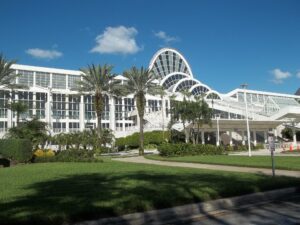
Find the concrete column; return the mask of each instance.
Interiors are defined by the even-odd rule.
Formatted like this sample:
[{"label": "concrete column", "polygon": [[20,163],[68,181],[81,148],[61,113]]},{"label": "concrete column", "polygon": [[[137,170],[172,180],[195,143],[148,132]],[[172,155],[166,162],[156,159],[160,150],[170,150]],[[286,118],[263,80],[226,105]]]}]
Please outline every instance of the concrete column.
[{"label": "concrete column", "polygon": [[241,131],[242,137],[242,145],[245,145],[245,131],[243,130]]},{"label": "concrete column", "polygon": [[80,125],[80,129],[82,132],[85,128],[84,120],[85,120],[84,101],[84,96],[82,95],[80,96],[79,111],[79,117]]},{"label": "concrete column", "polygon": [[274,130],[275,141],[278,141],[278,133],[276,127]]},{"label": "concrete column", "polygon": [[296,147],[297,143],[297,140],[295,128],[295,124],[293,124],[293,130],[292,128],[293,134],[293,143]]},{"label": "concrete column", "polygon": [[[12,127],[12,118],[13,114],[11,110],[8,108],[7,111],[7,122],[8,120],[7,125],[7,127],[8,129]],[[8,100],[8,104],[11,104],[12,100],[12,93],[13,92],[9,91],[10,98]]]},{"label": "concrete column", "polygon": [[66,116],[66,121],[65,119],[66,123],[66,132],[69,133],[69,96],[67,93],[65,96],[65,102]]},{"label": "concrete column", "polygon": [[256,130],[253,130],[253,134],[254,146],[258,145],[257,144],[257,139]]},{"label": "concrete column", "polygon": [[110,108],[109,113],[110,125],[110,129],[114,131],[116,130],[115,123],[115,103],[114,98],[115,97],[111,96],[109,98],[109,106]]},{"label": "concrete column", "polygon": [[216,131],[216,146],[219,146],[220,144],[219,136],[218,133],[220,132]]},{"label": "concrete column", "polygon": [[203,129],[201,132],[201,140],[202,144],[205,144],[205,137]]},{"label": "concrete column", "polygon": [[36,92],[33,92],[33,108],[32,112],[33,116],[36,116]]},{"label": "concrete column", "polygon": [[234,145],[233,144],[232,137],[232,131],[230,129],[229,133],[230,141],[230,146]]},{"label": "concrete column", "polygon": [[264,142],[266,145],[268,141],[267,136],[267,131],[264,131]]}]

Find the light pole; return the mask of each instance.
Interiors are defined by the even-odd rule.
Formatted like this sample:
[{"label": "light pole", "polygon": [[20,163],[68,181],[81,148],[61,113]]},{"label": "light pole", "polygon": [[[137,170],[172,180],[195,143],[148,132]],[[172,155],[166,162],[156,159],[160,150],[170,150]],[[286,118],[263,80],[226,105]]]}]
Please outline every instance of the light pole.
[{"label": "light pole", "polygon": [[247,102],[246,93],[246,89],[248,85],[249,84],[242,84],[241,86],[244,90],[244,99],[246,111],[246,117],[247,133],[248,149],[248,154],[250,158],[252,156],[251,151],[250,135],[249,121],[248,116],[248,109]]},{"label": "light pole", "polygon": [[220,115],[218,115],[216,116],[217,122],[217,146],[221,145],[220,144],[220,138],[219,123]]}]

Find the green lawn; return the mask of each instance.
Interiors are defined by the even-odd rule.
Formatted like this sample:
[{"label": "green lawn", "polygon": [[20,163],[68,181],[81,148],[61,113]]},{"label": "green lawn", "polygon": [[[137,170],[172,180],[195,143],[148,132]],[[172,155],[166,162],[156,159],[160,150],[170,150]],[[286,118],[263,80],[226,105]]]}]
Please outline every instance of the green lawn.
[{"label": "green lawn", "polygon": [[0,168],[0,224],[58,224],[102,217],[115,216],[128,213],[156,209],[226,197],[273,189],[300,185],[300,180],[286,177],[278,177],[274,178],[262,175],[193,169],[134,164],[108,161],[102,163],[44,163],[18,166],[10,168]]},{"label": "green lawn", "polygon": [[[254,156],[250,157],[246,156],[239,156],[217,155],[210,156],[204,155],[191,156],[173,157],[164,157],[157,155],[147,155],[146,158],[150,159],[168,161],[184,162],[199,163],[213,164],[224,165],[228,165],[248,167],[271,168],[271,156]],[[296,156],[295,157],[287,156],[279,156],[275,158],[275,165],[277,169],[294,170],[300,170],[300,157]]]}]

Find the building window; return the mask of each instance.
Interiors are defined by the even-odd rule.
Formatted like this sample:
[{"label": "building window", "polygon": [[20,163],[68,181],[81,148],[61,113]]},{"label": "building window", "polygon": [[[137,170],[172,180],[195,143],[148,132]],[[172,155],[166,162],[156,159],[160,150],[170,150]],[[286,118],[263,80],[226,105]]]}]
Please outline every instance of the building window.
[{"label": "building window", "polygon": [[66,123],[57,122],[53,122],[53,132],[56,133],[65,132],[66,130]]},{"label": "building window", "polygon": [[124,102],[125,114],[125,119],[128,120],[129,118],[129,112],[133,111],[134,109],[134,99],[132,98],[124,98]]},{"label": "building window", "polygon": [[116,123],[116,131],[122,131],[123,129],[123,124],[121,123]]},{"label": "building window", "polygon": [[22,102],[28,106],[28,111],[22,114],[21,113],[21,118],[32,117],[33,115],[34,104],[33,97],[33,92],[26,92],[26,91],[24,92],[20,91],[22,92],[18,92],[18,101],[21,102]]},{"label": "building window", "polygon": [[36,114],[37,118],[42,119],[46,118],[45,117],[45,107],[47,100],[47,94],[45,93],[36,93]]},{"label": "building window", "polygon": [[25,85],[30,87],[33,86],[33,72],[31,71],[19,70],[18,73],[19,74],[18,81],[19,84]]},{"label": "building window", "polygon": [[71,122],[70,124],[69,122],[69,131],[71,132],[75,132],[80,130],[80,124],[75,122]]},{"label": "building window", "polygon": [[45,87],[49,87],[50,85],[50,73],[40,72],[36,72],[36,83],[34,83],[38,86]]},{"label": "building window", "polygon": [[7,105],[9,97],[9,93],[10,92],[6,91],[1,90],[0,93],[0,118],[7,118]]},{"label": "building window", "polygon": [[110,114],[109,109],[109,99],[107,95],[104,95],[104,109],[101,116],[103,120],[109,120],[109,112]]},{"label": "building window", "polygon": [[80,100],[80,96],[76,95],[69,95],[69,110],[68,108],[69,118],[72,119],[79,119],[79,114]]},{"label": "building window", "polygon": [[123,119],[122,114],[123,114],[122,109],[122,98],[115,98],[115,120],[121,120]]},{"label": "building window", "polygon": [[53,118],[56,119],[64,119],[66,116],[66,99],[64,94],[53,94],[53,100],[52,104]]},{"label": "building window", "polygon": [[53,74],[52,77],[52,88],[61,89],[66,89],[66,75],[62,74]]},{"label": "building window", "polygon": [[5,121],[0,121],[0,133],[3,133],[7,131],[7,122]]},{"label": "building window", "polygon": [[68,88],[71,89],[78,89],[79,86],[78,83],[80,80],[80,76],[76,75],[68,75]]},{"label": "building window", "polygon": [[85,110],[85,119],[88,120],[94,120],[96,117],[96,115],[94,107],[94,96],[89,95],[85,95],[87,96],[84,96]]}]

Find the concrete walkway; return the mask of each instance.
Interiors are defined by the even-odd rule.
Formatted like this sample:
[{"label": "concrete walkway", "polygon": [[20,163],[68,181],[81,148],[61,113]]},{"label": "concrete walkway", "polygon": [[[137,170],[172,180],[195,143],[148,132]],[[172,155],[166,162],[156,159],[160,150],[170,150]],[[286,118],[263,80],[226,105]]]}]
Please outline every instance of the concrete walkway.
[{"label": "concrete walkway", "polygon": [[[136,163],[147,164],[165,166],[179,167],[190,168],[206,169],[213,170],[229,171],[236,172],[255,173],[268,175],[272,175],[272,170],[270,169],[259,168],[243,167],[220,165],[205,164],[197,163],[172,162],[164,161],[153,160],[147,159],[141,156],[137,156],[139,157],[117,158],[112,159],[114,160],[123,162]],[[287,176],[300,178],[300,171],[277,170],[276,170],[276,175],[279,176]]]}]

